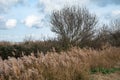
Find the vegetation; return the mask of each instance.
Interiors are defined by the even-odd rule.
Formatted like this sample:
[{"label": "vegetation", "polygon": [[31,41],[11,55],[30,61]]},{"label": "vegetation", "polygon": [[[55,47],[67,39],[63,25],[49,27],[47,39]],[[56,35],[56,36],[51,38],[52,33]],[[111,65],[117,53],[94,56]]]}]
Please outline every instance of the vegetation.
[{"label": "vegetation", "polygon": [[45,55],[49,50],[49,52],[53,50],[53,46],[57,52],[61,51],[62,49],[62,47],[61,47],[59,42],[54,40],[42,41],[35,41],[35,42],[31,40],[32,41],[27,41],[19,43],[14,43],[14,44],[7,42],[0,42],[0,55],[2,58],[3,59],[7,59],[8,57],[9,56],[19,58],[17,57],[22,57],[24,53],[24,55],[30,55],[33,51],[34,55],[37,55],[38,52],[43,52]]},{"label": "vegetation", "polygon": [[102,72],[100,73],[104,74],[108,74],[113,73],[117,71],[120,71],[120,68],[109,68],[111,69],[105,68],[94,68],[96,69],[91,69],[91,73],[93,74]]},{"label": "vegetation", "polygon": [[[43,41],[33,41],[28,39],[23,42],[18,43],[4,42],[0,42],[0,57],[1,55],[0,64],[0,80],[90,80],[97,80],[99,79],[95,78],[94,74],[96,73],[109,74],[114,73],[119,74],[120,70],[120,20],[118,19],[117,19],[113,21],[108,25],[104,24],[101,28],[97,23],[98,22],[97,17],[93,14],[92,14],[85,8],[70,7],[66,7],[59,11],[54,11],[52,15],[51,16],[52,31],[56,33],[58,35],[57,39],[51,39]],[[117,79],[120,79],[119,75]],[[92,78],[91,79],[91,75],[93,75]],[[108,79],[106,80],[110,80],[112,79]],[[105,80],[107,79],[102,79]]]},{"label": "vegetation", "polygon": [[51,25],[52,23],[51,30],[54,32],[59,35],[58,36],[57,39],[51,39],[43,41],[32,41],[31,38],[27,40],[27,38],[24,42],[12,44],[9,42],[0,42],[0,55],[2,58],[3,59],[7,59],[8,57],[9,56],[18,58],[23,56],[23,54],[25,55],[29,55],[32,53],[34,53],[34,55],[37,55],[38,52],[43,52],[45,55],[48,51],[49,52],[53,51],[53,47],[56,52],[66,51],[70,48],[73,47],[88,48],[98,49],[97,50],[103,49],[103,46],[107,45],[106,47],[112,46],[116,47],[120,47],[120,19],[113,20],[109,25],[105,25],[105,24],[101,27],[97,24],[98,22],[97,17],[93,14],[90,13],[88,9],[84,8],[74,7],[66,7],[61,10],[57,11],[53,11],[52,15],[51,16]]},{"label": "vegetation", "polygon": [[75,48],[72,48],[66,52],[62,52],[59,54],[56,52],[49,52],[45,55],[42,53],[39,54],[37,58],[32,54],[28,56],[24,56],[20,58],[16,59],[17,58],[12,57],[7,60],[4,60],[0,59],[0,79],[3,80],[89,80],[91,73],[90,75],[91,70],[95,69],[95,70],[100,67],[99,72],[107,73],[111,73],[113,72],[111,70],[110,72],[104,69],[116,69],[114,71],[118,71],[120,70],[116,68],[120,68],[120,48],[111,47],[101,51],[94,50],[88,49],[82,49],[74,47]]}]

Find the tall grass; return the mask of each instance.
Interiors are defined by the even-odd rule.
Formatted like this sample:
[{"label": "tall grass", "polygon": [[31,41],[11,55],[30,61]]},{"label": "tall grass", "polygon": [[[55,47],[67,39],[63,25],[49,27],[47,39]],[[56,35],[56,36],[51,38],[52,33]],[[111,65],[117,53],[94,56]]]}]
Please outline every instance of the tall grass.
[{"label": "tall grass", "polygon": [[0,59],[0,80],[89,80],[90,70],[90,69],[98,67],[102,67],[107,68],[116,67],[120,68],[120,48],[110,47],[106,49],[100,51],[89,49],[82,49],[75,47],[74,47],[69,50],[65,52],[58,53],[54,51],[55,52],[49,52],[45,55],[42,53],[39,54],[37,58],[32,54],[28,56],[24,56],[20,58],[17,59],[12,57],[7,60],[4,60]]}]

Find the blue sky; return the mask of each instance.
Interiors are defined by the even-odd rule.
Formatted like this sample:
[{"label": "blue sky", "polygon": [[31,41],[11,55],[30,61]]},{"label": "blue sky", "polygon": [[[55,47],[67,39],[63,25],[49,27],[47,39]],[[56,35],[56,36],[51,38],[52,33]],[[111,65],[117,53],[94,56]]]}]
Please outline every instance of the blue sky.
[{"label": "blue sky", "polygon": [[0,41],[4,41],[3,40],[7,41],[11,41],[15,42],[24,41],[22,40],[26,37],[32,36],[34,38],[32,39],[39,40],[39,39],[41,40],[44,38],[51,37],[55,37],[55,34],[50,31],[50,26],[51,26],[49,22],[50,20],[50,18],[49,18],[53,10],[59,10],[63,8],[65,6],[70,6],[74,5],[79,6],[86,6],[89,10],[91,12],[97,15],[100,22],[101,23],[107,23],[111,20],[120,17],[120,0],[0,0]]}]

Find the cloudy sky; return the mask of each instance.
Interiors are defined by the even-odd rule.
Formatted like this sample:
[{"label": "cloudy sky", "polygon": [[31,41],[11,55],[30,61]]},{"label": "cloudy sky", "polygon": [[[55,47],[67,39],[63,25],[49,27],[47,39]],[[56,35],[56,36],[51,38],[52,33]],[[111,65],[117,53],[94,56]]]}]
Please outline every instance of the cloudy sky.
[{"label": "cloudy sky", "polygon": [[26,37],[32,36],[35,40],[42,39],[48,37],[53,37],[56,35],[50,31],[50,22],[49,24],[50,18],[49,20],[50,15],[53,10],[59,10],[65,6],[70,6],[74,5],[81,6],[86,6],[89,10],[91,12],[96,14],[101,23],[108,23],[109,21],[109,20],[120,17],[120,0],[0,0],[0,41],[6,40],[7,41],[21,41]]}]

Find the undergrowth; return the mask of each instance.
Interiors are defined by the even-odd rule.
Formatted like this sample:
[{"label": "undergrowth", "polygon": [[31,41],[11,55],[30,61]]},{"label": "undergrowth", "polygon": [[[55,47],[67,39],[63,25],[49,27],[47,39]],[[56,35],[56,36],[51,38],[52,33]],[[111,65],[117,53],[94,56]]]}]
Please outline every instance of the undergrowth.
[{"label": "undergrowth", "polygon": [[19,58],[9,57],[8,60],[4,60],[0,59],[0,80],[89,80],[91,73],[101,72],[104,74],[106,74],[111,73],[116,71],[120,71],[120,48],[110,47],[103,50],[84,49],[76,48],[78,47],[74,47],[70,49],[71,50],[60,52],[59,54],[55,51],[51,52],[47,52],[47,54],[39,53],[37,58],[32,52],[32,54],[28,56],[24,55],[24,56]]}]

